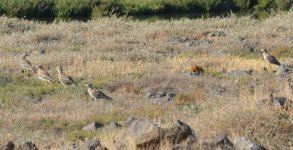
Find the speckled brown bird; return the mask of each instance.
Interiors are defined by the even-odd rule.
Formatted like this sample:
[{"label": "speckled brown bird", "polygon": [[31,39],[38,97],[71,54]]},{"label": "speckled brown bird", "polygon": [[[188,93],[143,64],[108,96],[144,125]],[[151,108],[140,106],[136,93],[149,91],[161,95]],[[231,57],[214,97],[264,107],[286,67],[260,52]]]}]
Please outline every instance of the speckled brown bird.
[{"label": "speckled brown bird", "polygon": [[44,80],[46,84],[46,82],[52,83],[53,80],[50,74],[43,69],[42,65],[38,65],[37,67],[36,65],[37,70],[37,74],[38,78],[42,80],[43,82]]},{"label": "speckled brown bird", "polygon": [[69,76],[63,73],[62,67],[60,66],[58,66],[55,68],[58,72],[58,78],[61,84],[65,87],[68,85],[76,85],[76,84],[73,79]]},{"label": "speckled brown bird", "polygon": [[88,88],[88,93],[96,102],[98,98],[99,99],[103,99],[112,100],[112,98],[111,98],[102,92],[97,90],[98,89],[93,88],[92,84],[86,84],[86,85]]},{"label": "speckled brown bird", "polygon": [[21,67],[24,71],[24,76],[27,76],[28,71],[30,71],[34,73],[35,73],[34,67],[32,66],[31,62],[26,59],[27,55],[28,56],[30,55],[27,53],[23,53],[21,57],[20,64]]}]

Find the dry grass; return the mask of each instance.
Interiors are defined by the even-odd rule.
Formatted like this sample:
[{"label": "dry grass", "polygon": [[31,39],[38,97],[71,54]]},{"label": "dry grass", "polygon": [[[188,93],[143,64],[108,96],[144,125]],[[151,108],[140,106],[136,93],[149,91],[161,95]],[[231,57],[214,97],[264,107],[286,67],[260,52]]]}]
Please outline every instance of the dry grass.
[{"label": "dry grass", "polygon": [[[132,21],[124,18],[103,18],[89,22],[62,22],[49,24],[0,17],[0,66],[1,70],[0,79],[0,144],[9,140],[29,139],[35,141],[38,146],[42,148],[48,145],[56,148],[68,143],[83,140],[87,138],[97,138],[107,147],[114,149],[112,141],[116,132],[108,129],[90,133],[81,131],[81,127],[93,121],[99,121],[106,124],[112,121],[122,122],[126,117],[144,117],[154,121],[164,120],[162,126],[170,126],[174,121],[179,119],[190,125],[199,137],[212,136],[218,133],[225,132],[234,139],[240,136],[245,136],[271,149],[288,149],[293,146],[292,131],[292,110],[275,112],[265,109],[260,109],[256,102],[269,96],[268,85],[275,85],[276,96],[284,96],[293,99],[288,91],[283,91],[285,83],[276,78],[271,71],[267,73],[263,72],[263,67],[268,67],[257,50],[264,47],[269,49],[284,62],[292,65],[293,35],[293,12],[277,15],[262,21],[244,17],[239,18],[235,17],[190,20],[186,19],[171,21],[158,21],[153,23]],[[27,78],[23,77],[18,63],[21,53],[30,50],[34,51],[28,58],[34,65],[41,64],[56,78],[56,72],[54,68],[58,65],[62,65],[65,72],[73,77],[79,83],[78,87],[65,89],[56,82],[52,85],[45,85],[33,76]],[[176,99],[166,104],[156,104],[147,99],[145,95],[148,91],[170,89],[178,93]],[[95,87],[102,89],[114,99],[114,103],[100,102],[94,103],[86,93],[86,89],[83,85],[89,82],[93,82]],[[238,69],[255,70],[254,76],[238,79],[231,79],[223,76],[224,72]],[[190,64],[196,64],[203,67],[205,75],[198,77],[190,78],[183,75]],[[169,37],[185,36],[190,39],[201,41],[208,40],[212,43],[203,42],[197,45],[189,47],[186,43],[168,42]],[[243,50],[243,40],[253,45],[256,51],[252,52]],[[222,30],[227,36],[210,36],[205,33]],[[213,86],[226,87],[223,94],[212,91]]]}]

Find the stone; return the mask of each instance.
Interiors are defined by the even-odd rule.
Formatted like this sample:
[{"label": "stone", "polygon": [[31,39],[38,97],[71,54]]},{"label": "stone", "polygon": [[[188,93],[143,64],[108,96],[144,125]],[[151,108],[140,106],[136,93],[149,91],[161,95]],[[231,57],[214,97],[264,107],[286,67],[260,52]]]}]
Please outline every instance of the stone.
[{"label": "stone", "polygon": [[292,73],[291,67],[290,69],[287,65],[283,64],[281,64],[277,69],[275,74],[279,76],[288,76],[289,77]]},{"label": "stone", "polygon": [[129,128],[129,133],[137,149],[155,149],[159,148],[162,143],[166,143],[170,144],[171,147],[176,145],[177,144],[182,144],[183,142],[188,145],[191,144],[195,143],[197,140],[195,135],[190,127],[186,124],[181,121],[176,121],[173,127],[169,128],[161,128],[150,122],[146,120],[140,119],[136,120],[136,122],[135,120]]},{"label": "stone", "polygon": [[164,129],[164,140],[166,140],[170,143],[174,144],[178,144],[187,139],[189,140],[188,143],[193,143],[197,141],[197,140],[192,130],[188,125],[183,122],[179,120],[177,120],[174,125],[174,126],[168,129]]},{"label": "stone", "polygon": [[172,36],[166,39],[168,40],[165,42],[172,44],[179,44],[183,45],[187,47],[198,46],[204,44],[211,44],[214,42],[208,39],[200,39],[202,40],[195,39],[191,39],[185,36]]},{"label": "stone", "polygon": [[30,141],[22,141],[20,144],[18,149],[21,150],[38,150],[37,146],[32,142]]},{"label": "stone", "polygon": [[215,95],[221,95],[227,91],[228,90],[224,87],[219,85],[215,85],[211,87],[211,93]]},{"label": "stone", "polygon": [[116,122],[113,122],[109,123],[109,124],[105,126],[105,128],[116,129],[122,128],[122,126]]},{"label": "stone", "polygon": [[97,122],[92,122],[94,123],[91,123],[83,127],[82,130],[87,131],[93,131],[98,129],[104,126],[102,124]]},{"label": "stone", "polygon": [[166,90],[152,91],[146,93],[145,96],[146,98],[151,99],[156,99],[158,101],[163,99],[164,100],[169,101],[173,99],[176,95],[176,93],[171,90],[167,90],[169,89]]},{"label": "stone", "polygon": [[201,149],[208,150],[233,150],[233,144],[228,138],[226,134],[220,134],[213,138],[209,141],[203,142],[201,147],[203,148]]},{"label": "stone", "polygon": [[259,145],[255,143],[250,140],[247,139],[243,137],[242,137],[238,139],[237,139],[234,144],[234,149],[237,150],[268,150],[262,146]]},{"label": "stone", "polygon": [[133,122],[137,120],[137,118],[131,117],[130,117],[126,119],[122,125],[124,128],[128,128]]},{"label": "stone", "polygon": [[163,136],[163,132],[162,129],[156,126],[152,123],[146,120],[140,119],[136,120],[135,120],[128,129],[129,129],[129,133],[135,144],[137,148],[145,148],[151,146],[155,146],[159,143],[162,136]]},{"label": "stone", "polygon": [[227,36],[227,34],[225,32],[221,31],[213,31],[209,33],[208,36],[215,37],[220,37]]},{"label": "stone", "polygon": [[91,139],[89,140],[84,141],[80,147],[80,150],[107,150],[107,148],[103,147],[98,140]]}]

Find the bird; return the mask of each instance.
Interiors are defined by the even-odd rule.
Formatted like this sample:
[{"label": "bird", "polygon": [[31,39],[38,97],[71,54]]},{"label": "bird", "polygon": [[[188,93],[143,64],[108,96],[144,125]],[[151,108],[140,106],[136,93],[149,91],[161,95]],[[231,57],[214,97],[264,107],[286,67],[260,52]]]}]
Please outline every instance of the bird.
[{"label": "bird", "polygon": [[58,78],[61,84],[65,87],[67,86],[65,85],[76,85],[75,81],[69,76],[68,76],[65,74],[64,74],[61,66],[58,66],[55,68],[58,72]]},{"label": "bird", "polygon": [[282,65],[281,64],[275,57],[268,53],[267,49],[263,48],[265,49],[261,49],[260,52],[262,52],[263,57],[269,64],[273,64],[278,66]]},{"label": "bird", "polygon": [[23,53],[21,57],[20,64],[21,67],[24,71],[24,75],[26,78],[27,72],[27,71],[31,71],[31,72],[35,73],[34,67],[32,66],[31,62],[26,59],[27,56],[29,56],[29,54],[25,52],[26,53]]},{"label": "bird", "polygon": [[92,84],[88,83],[90,84],[86,84],[86,85],[88,88],[88,93],[96,102],[98,98],[99,99],[103,99],[112,100],[112,98],[111,98],[105,94],[101,91],[96,90],[98,89],[93,88]]},{"label": "bird", "polygon": [[37,70],[37,74],[38,78],[42,80],[43,81],[45,81],[45,83],[48,82],[52,84],[52,78],[49,73],[44,70],[42,65],[38,65],[36,66]]}]

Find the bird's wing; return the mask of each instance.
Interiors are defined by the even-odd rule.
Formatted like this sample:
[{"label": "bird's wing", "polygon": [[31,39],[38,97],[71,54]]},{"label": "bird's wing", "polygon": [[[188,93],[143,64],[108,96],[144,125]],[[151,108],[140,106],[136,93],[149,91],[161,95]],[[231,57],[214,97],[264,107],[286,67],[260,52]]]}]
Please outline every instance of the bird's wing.
[{"label": "bird's wing", "polygon": [[32,70],[32,68],[33,68],[31,64],[28,60],[22,59],[24,60],[21,60],[20,64],[22,68],[23,68],[27,69]]},{"label": "bird's wing", "polygon": [[97,99],[98,98],[111,99],[113,99],[107,96],[107,95],[100,91],[94,91],[93,93],[93,97],[94,95]]},{"label": "bird's wing", "polygon": [[39,78],[40,77],[47,80],[51,81],[52,79],[52,78],[48,72],[44,71],[43,71],[39,74]]},{"label": "bird's wing", "polygon": [[61,75],[59,78],[61,82],[63,82],[65,84],[70,85],[75,84],[74,80],[70,77],[65,75]]},{"label": "bird's wing", "polygon": [[272,55],[268,55],[267,58],[268,61],[273,64],[280,65],[281,65],[279,61],[273,56]]}]

